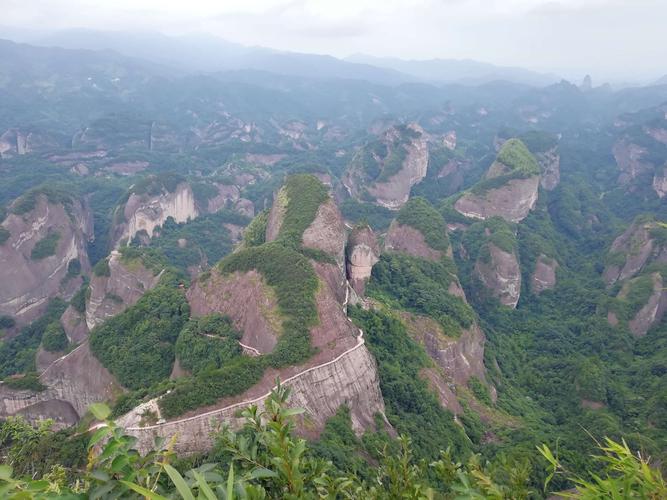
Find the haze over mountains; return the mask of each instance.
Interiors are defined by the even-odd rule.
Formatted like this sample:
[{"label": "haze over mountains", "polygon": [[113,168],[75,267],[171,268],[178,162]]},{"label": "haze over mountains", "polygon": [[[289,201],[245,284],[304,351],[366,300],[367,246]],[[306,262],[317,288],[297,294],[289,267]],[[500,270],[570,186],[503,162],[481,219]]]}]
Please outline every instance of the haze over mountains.
[{"label": "haze over mountains", "polygon": [[[10,33],[14,38],[34,45],[72,49],[111,50],[127,56],[155,62],[181,71],[210,72],[237,70],[258,70],[293,76],[325,78],[357,79],[377,83],[392,85],[409,82],[456,83],[477,85],[495,81],[505,81],[540,86],[558,82],[560,77],[519,68],[502,67],[470,60],[442,60],[408,61],[357,54],[342,60],[331,56],[278,51],[262,47],[249,47],[226,41],[217,37],[204,35],[167,36],[156,32],[107,32],[79,29],[48,33],[18,33],[13,29]],[[0,39],[4,33],[0,27]]]},{"label": "haze over mountains", "polygon": [[[0,463],[0,488],[105,496],[173,498],[178,490],[183,497],[230,498],[231,487],[249,498],[453,498],[539,499],[574,486],[571,475],[609,474],[594,456],[606,437],[628,445],[624,471],[619,484],[652,489],[649,498],[667,497],[659,479],[646,486],[645,473],[667,465],[667,137],[667,81],[624,87],[601,84],[592,75],[569,82],[558,75],[467,60],[380,58],[359,54],[345,58],[245,46],[205,35],[169,36],[151,32],[78,30],[20,33],[3,40],[0,29]],[[545,445],[556,450],[567,474],[549,475]],[[255,412],[266,412],[236,434]]]}]

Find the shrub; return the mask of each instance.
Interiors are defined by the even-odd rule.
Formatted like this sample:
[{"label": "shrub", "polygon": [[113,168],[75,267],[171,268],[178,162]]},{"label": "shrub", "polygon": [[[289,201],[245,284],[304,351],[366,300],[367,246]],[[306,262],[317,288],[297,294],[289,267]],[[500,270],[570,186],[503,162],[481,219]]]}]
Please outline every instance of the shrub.
[{"label": "shrub", "polygon": [[410,226],[420,231],[424,237],[427,244],[435,250],[446,252],[449,246],[449,240],[447,234],[447,229],[442,215],[425,199],[420,197],[416,197],[409,200],[401,209],[396,220],[401,224]]},{"label": "shrub", "polygon": [[14,318],[8,315],[0,315],[0,329],[9,328],[11,328],[15,326],[15,322]]},{"label": "shrub", "polygon": [[44,332],[42,339],[42,345],[44,349],[50,352],[57,352],[65,350],[69,344],[69,341],[63,328],[59,321],[54,321],[48,325]]},{"label": "shrub", "polygon": [[1,226],[0,227],[0,245],[2,245],[10,238],[11,234],[7,229]]},{"label": "shrub", "polygon": [[109,259],[105,258],[97,262],[93,268],[93,275],[100,277],[108,277],[111,275],[109,263]]},{"label": "shrub", "polygon": [[81,264],[79,258],[74,258],[76,259],[71,259],[68,263],[67,272],[67,276],[69,277],[73,277],[79,275],[81,272]]},{"label": "shrub", "polygon": [[179,335],[175,348],[177,357],[181,366],[195,375],[203,371],[219,369],[235,358],[241,355],[241,348],[238,343],[242,335],[234,328],[231,321],[228,317],[217,314],[212,314],[198,318],[193,318],[188,322]]},{"label": "shrub", "polygon": [[55,231],[50,231],[47,235],[36,243],[31,252],[31,259],[35,260],[39,260],[55,255],[58,243],[61,236],[59,232]]},{"label": "shrub", "polygon": [[46,387],[39,381],[39,375],[33,371],[24,375],[6,378],[3,382],[6,387],[17,390],[27,390],[37,392],[45,391]]}]

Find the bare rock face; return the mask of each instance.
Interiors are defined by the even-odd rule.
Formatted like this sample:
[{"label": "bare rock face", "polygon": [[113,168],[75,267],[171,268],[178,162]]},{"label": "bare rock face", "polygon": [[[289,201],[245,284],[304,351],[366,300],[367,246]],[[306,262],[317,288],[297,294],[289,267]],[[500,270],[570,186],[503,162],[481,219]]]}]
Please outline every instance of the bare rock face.
[{"label": "bare rock face", "polygon": [[542,173],[540,180],[540,184],[542,188],[548,191],[555,189],[560,181],[560,156],[557,147],[554,147],[545,152],[535,154],[536,158],[541,167]]},{"label": "bare rock face", "polygon": [[543,291],[554,287],[556,283],[556,271],[558,267],[558,262],[554,259],[549,258],[543,254],[541,254],[536,261],[534,270],[531,276],[531,291],[535,294],[539,294]]},{"label": "bare rock face", "polygon": [[131,194],[124,207],[123,214],[126,222],[114,229],[115,241],[118,242],[126,237],[130,241],[139,231],[145,231],[150,238],[156,227],[161,226],[171,216],[178,224],[194,218],[198,215],[193,193],[189,184],[181,182],[173,192],[167,192],[154,196],[143,194],[139,195],[135,193]]},{"label": "bare rock face", "polygon": [[610,249],[611,263],[606,266],[602,278],[609,284],[636,276],[648,263],[654,261],[667,262],[667,250],[656,243],[650,232],[658,226],[654,221],[650,221],[639,218],[635,220],[627,230],[614,240]]},{"label": "bare rock face", "polygon": [[506,184],[498,188],[491,189],[481,194],[470,192],[466,193],[455,202],[454,207],[459,213],[471,218],[483,220],[495,216],[499,216],[510,222],[518,223],[526,217],[536,204],[538,196],[539,175],[526,178],[509,180]]},{"label": "bare rock face", "polygon": [[278,313],[276,296],[257,271],[251,271],[243,274],[237,273],[228,276],[222,275],[214,268],[207,279],[198,279],[187,292],[187,297],[193,316],[202,316],[216,312],[227,315],[231,318],[236,328],[243,333],[242,342],[262,353],[268,353],[272,351],[282,331],[282,316]]},{"label": "bare rock face", "polygon": [[58,141],[47,135],[33,131],[17,129],[9,129],[0,134],[0,158],[7,158],[18,155],[22,155],[36,151],[42,151],[50,149],[55,149],[59,147]]},{"label": "bare rock face", "polygon": [[625,139],[621,139],[614,144],[612,151],[620,172],[618,182],[622,185],[628,184],[638,176],[653,170],[654,166],[650,163],[644,160],[647,150],[643,147],[633,143]]},{"label": "bare rock face", "polygon": [[651,276],[653,283],[653,291],[645,305],[638,311],[634,318],[628,322],[629,330],[637,337],[644,336],[651,327],[661,321],[667,308],[667,291],[665,290],[662,277],[660,273],[653,273]]},{"label": "bare rock face", "polygon": [[[366,192],[378,205],[393,209],[399,209],[408,199],[411,188],[426,176],[428,163],[428,147],[423,129],[416,124],[411,124],[403,129],[393,127],[384,132],[378,143],[379,147],[373,148],[368,146],[360,151],[349,167],[343,178],[343,183],[352,197],[362,200]],[[373,164],[376,171],[369,173],[369,164]],[[400,161],[398,168],[392,163]]]},{"label": "bare rock face", "polygon": [[152,271],[146,269],[138,259],[131,262],[123,262],[120,251],[112,251],[108,260],[110,276],[99,276],[93,275],[89,286],[90,294],[86,304],[86,323],[89,331],[109,318],[118,314],[137,302],[146,291],[151,289],[159,282],[160,274],[154,275]]},{"label": "bare rock face", "polygon": [[442,257],[443,253],[433,249],[427,244],[423,235],[419,230],[407,225],[400,224],[395,219],[391,224],[386,235],[384,245],[385,251],[403,252],[403,253],[428,260],[437,261]]},{"label": "bare rock face", "polygon": [[667,194],[667,166],[663,166],[662,168],[657,168],[654,176],[652,185],[653,189],[661,200]]},{"label": "bare rock face", "polygon": [[346,240],[347,242],[347,236],[342,215],[334,201],[330,198],[320,205],[315,218],[308,228],[304,232],[302,238],[302,243],[304,247],[323,251],[335,259],[342,272],[343,268]]},{"label": "bare rock face", "polygon": [[380,247],[375,234],[369,225],[361,227],[357,227],[353,229],[349,236],[347,247],[347,277],[352,287],[359,296],[363,296],[366,284],[370,278],[373,265],[378,262],[380,254]]},{"label": "bare rock face", "polygon": [[437,366],[436,370],[428,370],[423,374],[427,379],[438,395],[442,405],[457,415],[463,411],[457,397],[457,386],[466,386],[471,377],[475,377],[482,381],[486,379],[484,360],[485,335],[475,322],[457,337],[449,336],[437,322],[430,318],[402,312],[401,317],[410,335],[421,344]]},{"label": "bare rock face", "polygon": [[89,330],[86,321],[85,313],[78,312],[71,304],[65,311],[61,317],[60,322],[71,344],[78,344],[88,337]]},{"label": "bare rock face", "polygon": [[520,297],[521,283],[521,273],[517,257],[514,253],[507,253],[491,243],[487,243],[489,256],[488,261],[480,257],[476,262],[474,270],[476,275],[488,291],[504,305],[515,308]]},{"label": "bare rock face", "polygon": [[[20,324],[24,324],[36,318],[43,312],[49,299],[58,296],[69,299],[81,285],[80,276],[68,277],[68,267],[71,261],[78,260],[84,273],[89,271],[90,267],[86,250],[86,243],[92,233],[92,219],[89,211],[80,201],[74,200],[66,207],[60,203],[50,203],[46,195],[38,194],[33,210],[20,215],[10,213],[0,226],[9,232],[9,237],[0,247],[0,314],[13,315]],[[53,255],[39,257],[32,254],[37,244],[42,245],[45,240],[56,239]]]},{"label": "bare rock face", "polygon": [[75,424],[85,413],[89,405],[96,402],[107,401],[121,393],[122,389],[112,376],[91,353],[87,342],[85,342],[71,352],[50,364],[40,375],[39,381],[48,388],[42,392],[20,391],[12,390],[0,384],[0,416],[22,415],[31,421],[47,418],[53,418],[62,426]]}]

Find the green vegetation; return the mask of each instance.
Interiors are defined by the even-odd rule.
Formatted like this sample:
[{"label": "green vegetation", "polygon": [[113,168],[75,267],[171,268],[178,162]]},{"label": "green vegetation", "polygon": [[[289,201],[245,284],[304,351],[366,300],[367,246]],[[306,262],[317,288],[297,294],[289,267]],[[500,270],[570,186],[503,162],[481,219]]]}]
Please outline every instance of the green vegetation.
[{"label": "green vegetation", "polygon": [[141,179],[132,186],[130,193],[140,195],[157,196],[166,193],[171,193],[175,192],[179,184],[185,182],[185,178],[181,175],[175,172],[163,172],[153,175],[149,175]]},{"label": "green vegetation", "polygon": [[175,348],[177,357],[181,367],[196,375],[203,371],[219,369],[241,355],[242,350],[238,343],[241,337],[241,333],[235,330],[229,318],[218,314],[214,314],[198,318],[193,318],[188,322],[179,335]]},{"label": "green vegetation", "polygon": [[76,259],[72,259],[68,262],[67,273],[67,277],[70,278],[77,276],[81,274],[81,263],[79,259],[75,258]]},{"label": "green vegetation", "polygon": [[58,352],[63,351],[69,346],[69,341],[63,328],[59,321],[54,321],[47,326],[42,337],[42,345],[45,350],[51,352]]},{"label": "green vegetation", "polygon": [[520,135],[519,138],[531,153],[543,153],[550,150],[558,145],[558,137],[550,133],[543,131],[532,130]]},{"label": "green vegetation", "polygon": [[[639,454],[634,454],[626,444],[606,439],[594,458],[603,468],[599,474],[573,475],[547,445],[537,448],[549,472],[539,490],[531,488],[527,480],[531,466],[502,458],[494,463],[484,463],[475,455],[464,464],[453,459],[449,450],[443,451],[432,461],[420,460],[409,438],[385,439],[383,448],[374,450],[375,466],[363,477],[348,468],[342,470],[335,465],[348,465],[350,461],[333,463],[313,455],[313,451],[304,440],[294,436],[295,418],[303,410],[286,408],[289,391],[280,386],[270,397],[263,412],[253,405],[242,412],[246,423],[239,434],[225,428],[217,437],[217,447],[225,452],[214,460],[192,469],[190,464],[177,461],[172,451],[160,441],[154,449],[143,457],[132,448],[137,439],[127,435],[109,419],[110,411],[103,405],[94,405],[90,410],[103,424],[91,435],[69,431],[51,432],[49,420],[34,429],[19,418],[12,417],[0,425],[0,448],[6,461],[0,468],[0,487],[10,499],[68,498],[112,496],[119,498],[170,498],[219,500],[237,498],[360,498],[375,500],[389,498],[442,499],[467,498],[524,499],[537,497],[542,489],[548,495],[558,481],[578,487],[567,496],[587,500],[602,498],[663,498],[667,493],[663,475]],[[329,443],[354,440],[343,427],[346,423],[344,411],[335,425],[328,426]]]},{"label": "green vegetation", "polygon": [[356,224],[367,222],[375,231],[382,231],[388,228],[395,215],[394,212],[386,208],[370,203],[363,203],[353,199],[347,199],[340,204],[341,211],[346,220],[349,220]]},{"label": "green vegetation", "polygon": [[254,218],[246,228],[244,235],[244,245],[247,247],[259,246],[265,242],[266,232],[270,210],[269,209],[265,209]]},{"label": "green vegetation", "polygon": [[278,194],[278,201],[284,208],[284,215],[278,238],[282,243],[300,249],[303,234],[313,221],[321,204],[328,200],[328,194],[324,185],[314,176],[307,174],[298,174],[289,177],[284,186]]},{"label": "green vegetation", "polygon": [[161,272],[165,270],[169,265],[164,255],[160,250],[149,247],[129,246],[125,246],[120,248],[121,257],[121,261],[125,266],[130,267],[137,264],[152,272],[153,276],[157,276]]},{"label": "green vegetation", "polygon": [[[283,222],[278,239],[272,242],[246,248],[228,256],[219,263],[219,270],[224,274],[257,270],[275,291],[280,315],[283,319],[282,330],[277,344],[271,354],[255,358],[245,357],[229,360],[220,360],[220,367],[206,369],[202,366],[195,367],[194,360],[192,366],[198,373],[193,377],[179,380],[170,393],[161,398],[159,403],[163,415],[172,417],[204,405],[212,404],[222,398],[243,392],[259,381],[267,366],[278,367],[297,364],[308,358],[312,353],[310,342],[310,329],[318,323],[315,294],[319,286],[318,278],[301,246],[301,234],[312,222],[320,205],[328,196],[324,187],[315,177],[308,175],[297,175],[289,178],[285,186],[279,193],[285,210]],[[195,326],[184,335],[190,336],[200,326]],[[210,365],[211,360],[205,359],[203,364]]]},{"label": "green vegetation", "polygon": [[58,320],[68,305],[62,299],[54,298],[49,303],[46,311],[41,317],[30,324],[22,328],[17,336],[0,344],[0,377],[4,378],[11,375],[30,372],[35,370],[35,354],[45,331],[50,324]]},{"label": "green vegetation", "polygon": [[105,258],[98,261],[93,268],[92,271],[95,276],[102,277],[108,277],[111,275],[109,263],[109,258]]},{"label": "green vegetation", "polygon": [[488,388],[479,378],[472,376],[468,381],[468,387],[470,388],[477,400],[490,407],[493,403]]},{"label": "green vegetation", "polygon": [[86,299],[89,289],[89,285],[87,281],[85,281],[81,288],[77,291],[70,301],[70,305],[78,312],[82,314],[85,313],[86,307]]},{"label": "green vegetation", "polygon": [[620,295],[611,302],[610,307],[617,315],[619,319],[630,320],[634,318],[641,308],[645,306],[653,293],[654,285],[652,276],[649,274],[644,274],[627,282]]},{"label": "green vegetation", "polygon": [[519,171],[525,177],[540,174],[540,169],[538,164],[534,157],[523,142],[518,139],[510,139],[504,143],[499,152],[496,160],[504,164],[514,172]]},{"label": "green vegetation", "polygon": [[10,238],[11,234],[7,229],[1,226],[0,227],[0,245],[3,245]]},{"label": "green vegetation", "polygon": [[447,235],[447,229],[443,218],[439,212],[424,198],[416,197],[418,198],[411,198],[400,210],[396,220],[401,224],[412,227],[420,231],[424,237],[427,244],[436,251],[446,252],[449,247],[449,241]]},{"label": "green vegetation", "polygon": [[188,267],[215,263],[232,251],[233,245],[229,230],[225,228],[223,224],[232,224],[245,227],[249,222],[249,218],[229,210],[223,209],[215,213],[203,215],[187,222],[177,223],[172,218],[168,218],[159,231],[158,235],[153,237],[150,242],[150,248],[160,251],[171,265],[184,272]]},{"label": "green vegetation", "polygon": [[462,239],[464,245],[470,261],[474,263],[478,257],[487,262],[490,257],[488,246],[490,243],[503,251],[509,253],[515,252],[517,248],[517,242],[511,224],[498,217],[493,217],[486,220],[474,223],[466,232]]},{"label": "green vegetation", "polygon": [[373,268],[367,291],[369,296],[390,304],[395,304],[407,310],[432,317],[442,325],[447,335],[457,337],[463,328],[467,328],[472,324],[474,316],[472,309],[460,298],[449,293],[448,288],[455,279],[455,267],[451,260],[444,256],[438,263],[402,254],[390,253],[381,255],[380,261]]},{"label": "green vegetation", "polygon": [[61,237],[60,233],[56,231],[49,231],[48,234],[36,243],[31,252],[31,260],[39,260],[55,255],[58,243]]},{"label": "green vegetation", "polygon": [[72,204],[72,192],[61,185],[57,184],[48,186],[43,185],[30,190],[15,201],[11,207],[11,212],[18,215],[23,215],[33,210],[36,206],[39,196],[45,196],[49,203],[54,204],[62,204],[68,211]]},{"label": "green vegetation", "polygon": [[490,190],[499,188],[511,180],[516,179],[522,179],[538,175],[540,174],[540,168],[535,158],[521,140],[517,139],[510,139],[504,143],[496,158],[498,162],[506,166],[510,170],[491,178],[486,178],[475,184],[471,190],[472,194],[481,195]]},{"label": "green vegetation", "polygon": [[0,329],[5,329],[12,328],[15,326],[15,322],[14,318],[8,315],[0,315]]},{"label": "green vegetation", "polygon": [[93,353],[117,378],[122,385],[131,389],[147,387],[168,377],[175,359],[174,346],[179,334],[189,317],[189,307],[182,290],[174,286],[168,276],[164,276],[159,285],[144,294],[137,303],[93,330],[90,335],[90,346]]},{"label": "green vegetation", "polygon": [[208,205],[208,201],[218,195],[218,190],[215,185],[211,183],[203,182],[192,182],[191,186],[195,200],[198,206],[206,209]]},{"label": "green vegetation", "polygon": [[400,432],[410,436],[420,457],[429,460],[437,459],[441,450],[449,448],[456,457],[464,457],[470,450],[470,445],[461,427],[454,422],[453,416],[449,411],[444,409],[425,381],[421,377],[420,370],[430,366],[430,359],[421,346],[411,339],[402,323],[385,312],[375,311],[365,311],[358,307],[350,308],[350,315],[355,322],[364,332],[367,345],[377,360],[380,379],[380,385],[385,402],[387,415],[392,425]]},{"label": "green vegetation", "polygon": [[15,390],[26,390],[36,392],[41,392],[47,388],[39,381],[39,375],[35,372],[30,372],[20,376],[14,376],[6,378],[3,382],[5,386]]}]

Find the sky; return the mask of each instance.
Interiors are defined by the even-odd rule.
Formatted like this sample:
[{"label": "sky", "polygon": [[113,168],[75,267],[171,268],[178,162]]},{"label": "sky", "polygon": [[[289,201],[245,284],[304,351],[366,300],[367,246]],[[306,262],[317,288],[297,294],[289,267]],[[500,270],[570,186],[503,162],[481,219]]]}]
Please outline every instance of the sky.
[{"label": "sky", "polygon": [[648,80],[667,74],[667,0],[179,0],[0,0],[1,24],[13,29],[49,30],[75,28],[154,31],[175,35],[197,33],[212,34],[233,42],[285,50],[332,55],[342,57],[357,53],[413,59],[445,58],[470,59],[557,73],[574,79],[589,72],[599,84],[602,80]]}]

